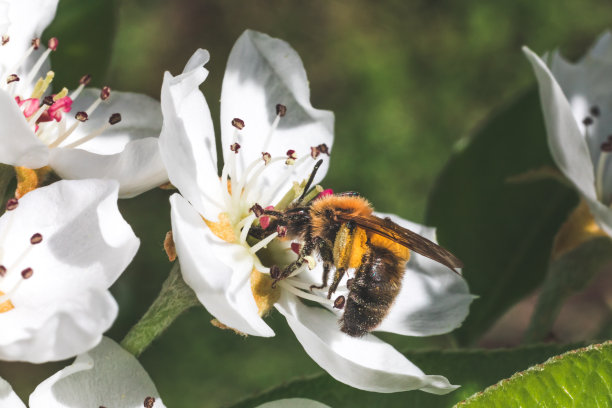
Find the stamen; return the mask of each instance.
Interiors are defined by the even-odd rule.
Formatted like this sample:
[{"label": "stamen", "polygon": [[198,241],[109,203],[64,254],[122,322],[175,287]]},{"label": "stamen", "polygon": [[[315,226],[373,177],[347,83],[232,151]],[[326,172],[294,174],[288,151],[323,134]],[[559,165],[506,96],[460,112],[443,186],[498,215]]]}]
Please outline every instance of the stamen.
[{"label": "stamen", "polygon": [[67,148],[73,148],[83,144],[88,141],[93,139],[101,134],[111,126],[121,121],[121,115],[117,113],[111,115],[108,122],[96,130],[76,141],[65,146]]},{"label": "stamen", "polygon": [[270,242],[278,236],[278,232],[275,232],[262,240],[250,248],[250,253],[254,254],[261,249],[266,247]]},{"label": "stamen", "polygon": [[240,238],[240,243],[244,244],[245,243],[250,229],[253,223],[257,217],[255,214],[250,214],[250,215],[241,221],[241,223],[244,222],[244,226],[241,231]]},{"label": "stamen", "polygon": [[37,38],[32,39],[31,44],[34,50],[38,50],[38,49],[40,46],[40,38],[36,37]]},{"label": "stamen", "polygon": [[340,309],[344,309],[343,308],[345,304],[345,297],[341,295],[336,298],[334,302],[334,308]]},{"label": "stamen", "polygon": [[6,211],[11,211],[15,210],[18,206],[19,202],[17,198],[12,198],[8,200],[6,204]]},{"label": "stamen", "polygon": [[70,98],[74,101],[80,94],[85,87],[90,83],[91,79],[91,75],[87,74],[80,78],[78,87],[70,96]]},{"label": "stamen", "polygon": [[238,118],[234,118],[231,122],[232,126],[234,126],[236,129],[241,130],[245,127],[245,125],[244,121]]},{"label": "stamen", "polygon": [[44,62],[48,57],[53,50],[49,48],[43,52],[28,74],[24,83],[26,84],[30,84],[35,76],[37,75]]},{"label": "stamen", "polygon": [[32,268],[29,267],[23,270],[22,269],[21,275],[23,279],[28,279],[32,277],[33,273],[33,272]]},{"label": "stamen", "polygon": [[7,77],[7,84],[20,81],[20,79],[17,74],[12,74]]},{"label": "stamen", "polygon": [[34,233],[30,239],[30,243],[33,245],[36,245],[42,242],[43,239],[42,234],[38,233]]},{"label": "stamen", "polygon": [[2,265],[0,265],[0,278],[4,277],[5,276],[6,276],[7,271],[6,267],[5,267]]},{"label": "stamen", "polygon": [[[254,201],[264,203],[270,203],[272,198],[277,191],[282,185],[286,183],[288,177],[291,172],[298,169],[305,161],[308,157],[310,156],[306,155],[295,161],[293,165],[289,165],[285,167],[284,172],[277,180],[276,184],[267,189],[266,189],[264,198],[260,199],[257,196]],[[300,195],[298,194],[296,197]]]},{"label": "stamen", "polygon": [[598,106],[592,106],[590,109],[590,111],[591,115],[595,117],[599,117],[600,113],[600,110]]},{"label": "stamen", "polygon": [[329,300],[323,297],[318,296],[310,293],[305,292],[296,288],[289,283],[285,280],[282,280],[277,283],[283,288],[287,290],[297,296],[302,298],[322,304],[329,307],[333,307],[333,303]]},{"label": "stamen", "polygon": [[2,35],[1,40],[1,45],[3,46],[7,44],[9,42],[10,38],[8,35]]},{"label": "stamen", "polygon": [[266,151],[268,150],[268,147],[274,133],[277,129],[281,117],[285,116],[287,110],[286,106],[281,104],[276,104],[276,111],[277,115],[274,120],[267,135],[263,146],[263,150]]},{"label": "stamen", "polygon": [[[18,68],[22,66],[26,60],[31,54],[35,49],[34,45],[34,41],[33,40],[32,44],[21,57],[14,66],[9,69],[8,72],[17,72]],[[3,45],[5,44],[4,42]]]},{"label": "stamen", "polygon": [[147,396],[144,400],[144,408],[153,408],[155,402],[155,398],[153,397]]},{"label": "stamen", "polygon": [[584,118],[582,122],[587,127],[593,124],[593,119],[589,116],[588,116]]},{"label": "stamen", "polygon": [[286,115],[287,110],[286,106],[281,104],[277,104],[276,107],[276,112],[278,116],[283,117]]},{"label": "stamen", "polygon": [[58,46],[59,41],[58,40],[55,36],[48,41],[48,49],[50,49],[52,51],[56,51]]},{"label": "stamen", "polygon": [[230,150],[236,154],[237,154],[241,146],[239,143],[235,142],[230,146]]}]

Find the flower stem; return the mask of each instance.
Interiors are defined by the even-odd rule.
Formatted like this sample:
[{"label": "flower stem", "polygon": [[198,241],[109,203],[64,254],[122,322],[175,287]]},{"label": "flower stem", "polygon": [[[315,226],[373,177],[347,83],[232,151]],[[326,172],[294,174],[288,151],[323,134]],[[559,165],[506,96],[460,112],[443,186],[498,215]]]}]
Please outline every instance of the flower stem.
[{"label": "flower stem", "polygon": [[179,263],[175,262],[158,296],[140,320],[130,330],[121,343],[122,347],[137,357],[149,346],[151,342],[163,333],[178,316],[188,309],[200,303],[192,289],[185,283],[181,275]]},{"label": "flower stem", "polygon": [[7,189],[10,183],[14,179],[15,175],[14,167],[6,164],[0,164],[0,204],[3,204],[5,201]]}]

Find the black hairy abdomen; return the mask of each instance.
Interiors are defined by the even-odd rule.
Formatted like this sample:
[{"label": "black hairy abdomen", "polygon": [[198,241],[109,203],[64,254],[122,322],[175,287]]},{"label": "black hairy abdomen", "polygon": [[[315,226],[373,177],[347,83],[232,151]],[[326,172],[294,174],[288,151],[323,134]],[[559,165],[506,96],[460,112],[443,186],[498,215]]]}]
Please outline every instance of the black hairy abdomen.
[{"label": "black hairy abdomen", "polygon": [[352,280],[343,315],[340,321],[342,331],[354,337],[363,336],[378,326],[386,315],[399,291],[403,274],[404,262],[387,249],[382,247],[370,246],[369,250],[363,257],[361,265],[356,271],[355,276]]}]

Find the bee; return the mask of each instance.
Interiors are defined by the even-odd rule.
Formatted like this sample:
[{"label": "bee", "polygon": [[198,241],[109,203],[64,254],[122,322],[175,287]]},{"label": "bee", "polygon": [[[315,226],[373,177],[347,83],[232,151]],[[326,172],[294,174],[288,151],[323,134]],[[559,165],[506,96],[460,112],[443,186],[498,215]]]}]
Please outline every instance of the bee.
[{"label": "bee", "polygon": [[[367,200],[354,191],[320,197],[306,203],[302,202],[322,161],[318,161],[305,186],[302,195],[283,211],[263,210],[263,214],[274,217],[266,231],[282,230],[286,238],[301,242],[297,259],[282,269],[277,266],[272,267],[270,273],[275,283],[290,276],[307,261],[306,257],[317,253],[323,261],[322,284],[312,285],[310,289],[323,289],[327,287],[330,273],[334,267],[333,279],[326,297],[331,298],[348,269],[355,269],[354,277],[347,281],[348,297],[340,296],[334,301],[334,308],[345,309],[339,323],[341,330],[348,335],[356,337],[362,336],[376,328],[387,314],[400,290],[406,264],[410,257],[411,250],[447,266],[455,272],[462,267],[462,262],[449,251],[414,232],[400,226],[387,218],[381,218],[373,214],[373,208]],[[260,231],[258,235],[266,235],[265,231]]]}]

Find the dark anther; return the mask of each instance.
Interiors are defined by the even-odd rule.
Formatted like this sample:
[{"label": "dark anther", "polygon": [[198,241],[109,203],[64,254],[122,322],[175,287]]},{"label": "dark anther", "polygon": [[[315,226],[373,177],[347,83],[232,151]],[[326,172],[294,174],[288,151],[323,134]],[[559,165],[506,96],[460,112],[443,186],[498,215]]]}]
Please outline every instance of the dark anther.
[{"label": "dark anther", "polygon": [[25,269],[21,272],[23,279],[28,279],[33,275],[33,271],[31,267],[30,269],[29,267]]},{"label": "dark anther", "polygon": [[1,265],[0,266],[0,277],[4,277],[6,274],[7,270],[5,266]]},{"label": "dark anther", "polygon": [[262,152],[262,158],[264,162],[266,165],[270,162],[271,158],[271,155],[267,152]]},{"label": "dark anther", "polygon": [[291,149],[287,151],[286,154],[289,159],[297,159],[297,156],[295,154],[295,150]]},{"label": "dark anther", "polygon": [[20,79],[17,74],[12,74],[7,77],[7,84],[11,84],[10,83],[19,81]]},{"label": "dark anther", "polygon": [[155,398],[149,396],[145,398],[144,403],[144,408],[153,408],[155,402]]},{"label": "dark anther", "polygon": [[334,308],[340,309],[344,309],[343,308],[345,304],[345,297],[341,295],[336,298],[334,302]]},{"label": "dark anther", "polygon": [[114,113],[110,116],[109,121],[109,123],[112,125],[119,123],[122,119],[121,114],[119,113]]},{"label": "dark anther", "polygon": [[87,74],[80,78],[79,83],[80,85],[84,85],[86,86],[90,83],[91,79],[91,75]]},{"label": "dark anther", "polygon": [[231,145],[230,146],[230,150],[235,153],[237,154],[241,146],[240,144],[236,142]]},{"label": "dark anther", "polygon": [[15,210],[17,208],[19,203],[17,198],[12,198],[8,200],[6,204],[6,210],[9,211]]},{"label": "dark anther", "polygon": [[275,281],[279,279],[281,274],[281,268],[276,265],[274,265],[270,267],[270,277]]},{"label": "dark anther", "polygon": [[287,111],[286,105],[278,104],[276,106],[276,113],[281,117],[285,116]]},{"label": "dark anther", "polygon": [[1,40],[1,45],[3,46],[7,44],[9,42],[10,38],[8,35],[2,35]]},{"label": "dark anther", "polygon": [[233,126],[239,130],[242,130],[245,126],[245,125],[244,121],[238,118],[234,118],[231,123],[232,125]]},{"label": "dark anther", "polygon": [[258,218],[262,215],[264,214],[264,210],[262,206],[256,203],[250,209],[256,216]]},{"label": "dark anther", "polygon": [[77,112],[75,116],[76,119],[81,122],[84,122],[88,120],[88,115],[86,112],[82,111],[78,112]]},{"label": "dark anther", "polygon": [[584,118],[582,122],[585,126],[591,126],[589,125],[593,124],[593,119],[589,116],[588,116]]},{"label": "dark anther", "polygon": [[325,154],[329,156],[329,149],[327,145],[325,144],[321,144],[317,146],[318,150],[323,154]]},{"label": "dark anther", "polygon": [[601,148],[602,152],[608,152],[606,153],[612,152],[612,143],[609,141],[608,141],[601,144]]},{"label": "dark anther", "polygon": [[590,111],[591,115],[595,117],[599,117],[600,113],[600,110],[598,106],[592,106],[590,109]]},{"label": "dark anther", "polygon": [[33,246],[42,242],[43,238],[42,234],[38,233],[34,233],[30,239],[30,242]]},{"label": "dark anther", "polygon": [[100,97],[102,100],[106,100],[110,97],[111,91],[110,87],[106,86],[104,86],[101,91],[100,93]]},{"label": "dark anther", "polygon": [[348,279],[346,283],[347,287],[347,288],[350,292],[353,283],[353,279],[351,278],[352,279]]},{"label": "dark anther", "polygon": [[40,47],[40,38],[34,38],[33,40],[32,38],[31,44],[35,51],[36,50]]},{"label": "dark anther", "polygon": [[279,225],[277,228],[278,237],[281,238],[285,237],[287,233],[287,228],[288,227]]},{"label": "dark anther", "polygon": [[49,39],[48,44],[48,48],[53,51],[56,51],[58,46],[59,41],[58,40],[56,37],[52,37],[54,38]]},{"label": "dark anther", "polygon": [[54,101],[53,96],[49,95],[43,98],[43,104],[49,106],[53,105]]}]

